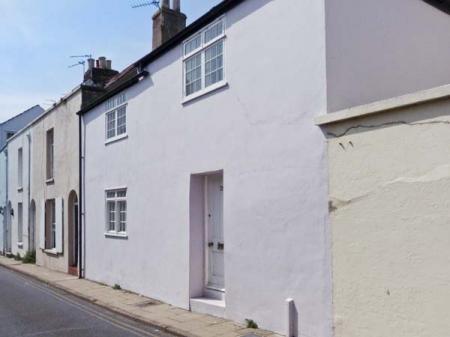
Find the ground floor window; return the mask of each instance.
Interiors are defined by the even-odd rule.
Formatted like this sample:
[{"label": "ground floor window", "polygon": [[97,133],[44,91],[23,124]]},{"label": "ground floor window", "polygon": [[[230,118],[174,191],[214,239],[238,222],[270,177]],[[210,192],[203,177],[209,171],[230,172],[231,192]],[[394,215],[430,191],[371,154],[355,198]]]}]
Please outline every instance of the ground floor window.
[{"label": "ground floor window", "polygon": [[45,215],[46,235],[46,249],[52,249],[56,248],[56,210],[55,199],[49,199],[46,203]]},{"label": "ground floor window", "polygon": [[113,234],[118,234],[122,235],[126,234],[127,228],[127,201],[126,199],[127,193],[126,189],[117,189],[113,190],[106,190],[106,232]]},{"label": "ground floor window", "polygon": [[22,243],[23,241],[23,205],[22,203],[18,203],[18,243]]}]

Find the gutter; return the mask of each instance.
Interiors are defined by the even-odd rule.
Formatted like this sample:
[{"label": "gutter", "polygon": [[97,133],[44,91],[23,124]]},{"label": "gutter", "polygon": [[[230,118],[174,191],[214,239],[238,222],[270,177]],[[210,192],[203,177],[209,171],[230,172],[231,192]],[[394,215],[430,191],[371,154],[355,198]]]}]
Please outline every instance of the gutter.
[{"label": "gutter", "polygon": [[[125,81],[118,86],[107,92],[103,95],[89,104],[82,108],[77,114],[81,116],[97,106],[108,99],[112,97],[118,93],[130,87],[139,82],[145,78],[149,75],[148,71],[143,70],[138,73],[126,81]],[[81,123],[80,126],[81,129]],[[81,139],[80,142],[81,145]],[[81,159],[81,153],[80,156]]]}]

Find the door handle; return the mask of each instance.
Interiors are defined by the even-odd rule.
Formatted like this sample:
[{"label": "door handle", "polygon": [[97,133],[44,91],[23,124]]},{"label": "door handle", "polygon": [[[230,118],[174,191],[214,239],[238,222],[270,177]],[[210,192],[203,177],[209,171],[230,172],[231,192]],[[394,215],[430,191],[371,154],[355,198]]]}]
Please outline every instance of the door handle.
[{"label": "door handle", "polygon": [[224,250],[224,243],[220,243],[220,241],[217,245],[217,249],[220,250]]}]

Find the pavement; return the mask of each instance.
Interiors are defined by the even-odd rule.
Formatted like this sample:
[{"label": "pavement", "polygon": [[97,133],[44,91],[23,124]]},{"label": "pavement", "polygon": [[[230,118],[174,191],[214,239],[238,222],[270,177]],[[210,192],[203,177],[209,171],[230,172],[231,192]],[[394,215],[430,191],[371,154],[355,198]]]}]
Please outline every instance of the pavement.
[{"label": "pavement", "polygon": [[[32,264],[24,264],[19,261],[0,256],[0,266],[31,277],[59,290],[112,312],[116,313],[139,324],[147,324],[159,331],[186,337],[277,337],[281,336],[269,331],[258,329],[248,329],[243,326],[232,321],[207,315],[190,312],[125,290],[115,290],[108,286],[55,271]],[[104,336],[100,334],[92,336],[99,337]],[[112,333],[106,336],[117,336]],[[120,336],[129,336],[122,333]],[[0,336],[9,336],[1,334],[0,329]],[[2,314],[0,309],[0,319]]]}]

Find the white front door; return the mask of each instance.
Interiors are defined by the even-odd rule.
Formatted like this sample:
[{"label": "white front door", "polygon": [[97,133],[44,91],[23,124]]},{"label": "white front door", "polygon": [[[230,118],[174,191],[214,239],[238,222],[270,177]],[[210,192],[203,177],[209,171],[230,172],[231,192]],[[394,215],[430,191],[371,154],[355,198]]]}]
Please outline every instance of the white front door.
[{"label": "white front door", "polygon": [[205,177],[206,189],[206,213],[207,263],[207,287],[218,290],[225,291],[224,273],[225,269],[224,262],[224,253],[225,245],[224,241],[223,220],[223,178],[222,174],[213,174]]}]

